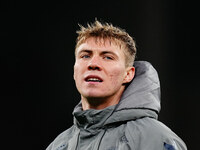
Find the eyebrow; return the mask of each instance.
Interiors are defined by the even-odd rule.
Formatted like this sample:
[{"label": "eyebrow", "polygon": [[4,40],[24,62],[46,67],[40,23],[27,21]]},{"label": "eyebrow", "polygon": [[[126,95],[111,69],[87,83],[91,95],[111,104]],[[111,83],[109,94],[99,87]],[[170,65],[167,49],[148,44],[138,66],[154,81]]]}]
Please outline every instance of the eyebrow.
[{"label": "eyebrow", "polygon": [[80,50],[77,54],[83,53],[84,52],[91,53],[92,51],[93,50],[84,49],[82,50]]},{"label": "eyebrow", "polygon": [[107,50],[105,51],[100,52],[103,54],[111,54],[117,56],[114,52]]},{"label": "eyebrow", "polygon": [[[101,52],[100,51],[100,55],[104,54],[102,55],[106,54],[110,54],[116,56],[114,57],[118,57],[117,54],[116,54],[113,52],[109,50],[105,50]],[[78,52],[78,55],[85,52],[88,53],[92,53],[93,50],[85,49],[81,50]]]},{"label": "eyebrow", "polygon": [[80,54],[85,52],[88,53],[92,53],[92,50],[84,49],[79,51],[76,53],[76,56],[80,55]]}]

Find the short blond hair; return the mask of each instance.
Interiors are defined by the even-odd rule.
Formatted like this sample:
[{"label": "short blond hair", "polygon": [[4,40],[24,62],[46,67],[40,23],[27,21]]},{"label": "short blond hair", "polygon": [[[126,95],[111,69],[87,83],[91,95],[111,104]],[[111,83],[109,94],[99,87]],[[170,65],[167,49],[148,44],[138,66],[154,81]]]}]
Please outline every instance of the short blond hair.
[{"label": "short blond hair", "polygon": [[87,24],[87,27],[85,27],[81,25],[78,26],[80,26],[80,30],[77,31],[78,36],[76,40],[75,52],[77,49],[77,48],[89,38],[91,37],[103,39],[108,39],[115,42],[121,49],[122,47],[125,49],[124,54],[125,54],[126,62],[125,61],[126,66],[131,66],[135,63],[134,62],[136,55],[136,45],[135,41],[125,30],[118,27],[114,27],[112,24],[106,23],[102,23],[97,20],[94,21],[96,22],[89,24]]}]

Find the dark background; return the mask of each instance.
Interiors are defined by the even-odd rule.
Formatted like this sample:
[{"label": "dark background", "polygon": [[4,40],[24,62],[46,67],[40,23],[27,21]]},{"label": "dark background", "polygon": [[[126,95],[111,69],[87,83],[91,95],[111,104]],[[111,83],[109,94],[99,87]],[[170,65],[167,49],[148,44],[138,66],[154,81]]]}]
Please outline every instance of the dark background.
[{"label": "dark background", "polygon": [[1,147],[8,149],[18,149],[41,150],[46,148],[58,134],[71,126],[73,122],[72,113],[74,106],[79,102],[80,97],[75,87],[73,77],[74,49],[76,37],[76,30],[79,29],[78,23],[84,25],[88,22],[94,21],[95,17],[100,20],[108,22],[125,29],[131,36],[135,37],[138,48],[137,60],[145,60],[151,62],[158,72],[160,77],[162,97],[162,108],[159,119],[169,127],[184,140],[190,150],[198,149],[199,145],[199,102],[200,98],[199,93],[199,45],[199,34],[197,34],[197,22],[199,22],[198,7],[198,3],[192,1],[172,0],[125,0],[121,1],[113,0],[106,0],[96,1],[67,1],[63,2],[55,1],[51,2],[31,1],[2,1],[0,11],[1,29],[0,27],[1,47],[0,53],[1,61],[1,123],[1,136],[2,142]]}]

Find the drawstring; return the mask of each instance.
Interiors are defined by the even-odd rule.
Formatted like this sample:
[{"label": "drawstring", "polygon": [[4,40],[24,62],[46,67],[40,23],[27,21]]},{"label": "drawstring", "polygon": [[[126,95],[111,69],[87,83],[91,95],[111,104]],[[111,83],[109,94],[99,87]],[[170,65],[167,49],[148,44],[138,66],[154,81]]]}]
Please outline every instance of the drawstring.
[{"label": "drawstring", "polygon": [[97,150],[99,150],[103,137],[105,134],[107,130],[108,129],[105,129],[103,134],[100,139],[98,145]]},{"label": "drawstring", "polygon": [[77,137],[77,140],[75,150],[78,150],[78,146],[80,133],[80,129]]},{"label": "drawstring", "polygon": [[[102,140],[107,130],[107,128],[105,128],[104,133],[102,135],[98,144],[97,150],[99,150]],[[108,117],[109,119],[111,115],[112,117],[112,115],[118,107],[119,106],[119,102],[117,105],[116,104],[112,112],[111,113],[104,122],[105,123],[108,119]]]}]

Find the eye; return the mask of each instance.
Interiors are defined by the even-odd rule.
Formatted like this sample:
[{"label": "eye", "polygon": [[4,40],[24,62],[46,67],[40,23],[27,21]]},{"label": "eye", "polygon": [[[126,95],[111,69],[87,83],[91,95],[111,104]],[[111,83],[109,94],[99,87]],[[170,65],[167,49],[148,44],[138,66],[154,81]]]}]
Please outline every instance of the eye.
[{"label": "eye", "polygon": [[113,57],[109,56],[104,56],[104,59],[111,60],[113,60]]},{"label": "eye", "polygon": [[82,55],[81,58],[90,58],[90,56],[88,55]]}]

